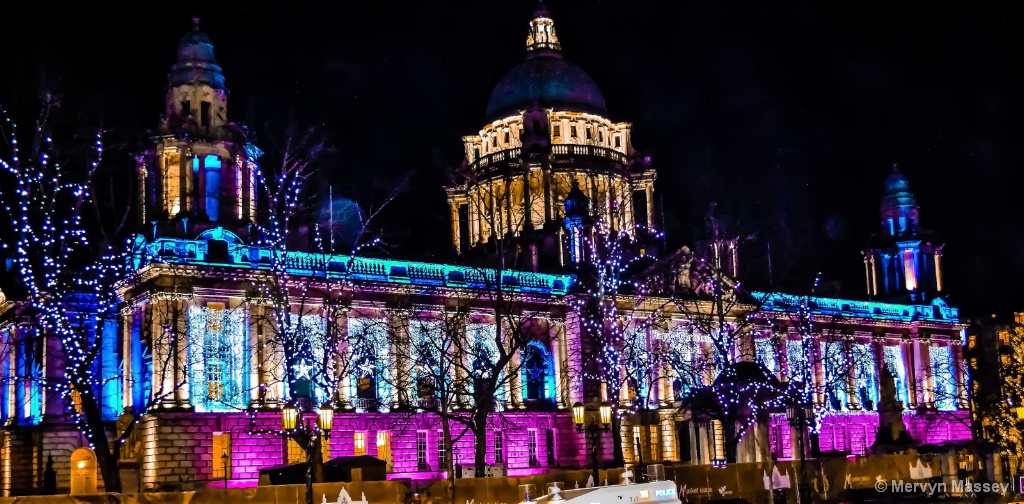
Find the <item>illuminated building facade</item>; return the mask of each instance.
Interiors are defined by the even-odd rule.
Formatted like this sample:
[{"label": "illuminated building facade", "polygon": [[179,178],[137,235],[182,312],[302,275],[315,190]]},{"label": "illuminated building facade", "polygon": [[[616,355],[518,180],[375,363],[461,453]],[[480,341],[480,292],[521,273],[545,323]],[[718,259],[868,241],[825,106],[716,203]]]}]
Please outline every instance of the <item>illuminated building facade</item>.
[{"label": "illuminated building facade", "polygon": [[[485,436],[487,464],[503,464],[513,476],[587,464],[586,436],[576,430],[570,409],[576,401],[592,405],[618,396],[622,412],[622,458],[627,462],[656,460],[695,464],[721,462],[721,435],[713,423],[699,422],[679,406],[683,394],[711,380],[688,381],[662,367],[645,394],[628,384],[617,394],[587,371],[595,365],[594,348],[571,301],[578,293],[575,265],[587,261],[586,244],[597,220],[629,235],[654,232],[654,169],[632,146],[629,124],[610,121],[600,90],[582,70],[564,60],[551,16],[542,6],[530,21],[526,60],[503,77],[489,100],[485,127],[464,139],[466,158],[460,184],[447,188],[453,246],[466,256],[497,239],[516,238],[527,255],[522,272],[296,251],[281,255],[259,244],[251,225],[257,218],[258,149],[246,142],[244,130],[227,121],[227,89],[208,37],[196,28],[182,38],[169,76],[166,110],[154,147],[139,160],[141,226],[133,277],[123,285],[121,317],[102,338],[103,410],[114,436],[135,413],[142,417],[120,452],[126,491],[196,485],[255,485],[259,469],[302,459],[298,447],[279,435],[283,404],[334,405],[334,434],[323,450],[328,456],[369,455],[388,461],[389,478],[441,479],[445,460],[472,465],[475,439],[463,435],[454,446],[444,446],[432,396],[416,376],[429,358],[415,359],[390,343],[398,333],[404,342],[432,336],[418,321],[428,315],[463,310],[462,338],[485,338],[498,330],[492,294],[494,275],[532,318],[524,327],[531,341],[512,359],[518,371],[498,393],[494,425]],[[969,438],[960,417],[965,376],[959,349],[964,331],[958,312],[933,295],[941,291],[940,247],[931,246],[918,226],[916,203],[901,174],[886,181],[882,237],[865,251],[870,296],[909,296],[906,303],[763,295],[762,323],[744,340],[752,361],[780,383],[802,374],[814,380],[820,450],[864,454],[874,442],[882,368],[892,371],[908,431],[922,443]],[[33,327],[31,315],[6,302],[2,334],[0,406],[0,489],[15,494],[38,492],[47,458],[53,455],[59,488],[68,488],[72,452],[87,446],[66,417],[71,405],[44,386],[61,375],[59,359],[49,358],[59,346]],[[331,350],[311,343],[306,354],[287,355],[276,342],[271,306],[252,286],[266,279],[279,263],[294,282],[294,320],[314,342],[340,335],[363,350],[339,346],[357,364],[344,370],[315,365]],[[795,439],[784,417],[776,414],[741,440],[738,462],[793,458]],[[683,314],[664,308],[656,325],[646,329],[646,350],[689,331]],[[805,336],[792,316],[797,305],[819,329],[812,336],[817,358],[809,363],[800,353]],[[733,275],[739,270],[735,241],[723,241],[707,255]],[[605,461],[615,457],[610,435],[597,450]],[[707,353],[707,342],[695,339],[693,354]],[[310,374],[331,374],[328,385]]]}]

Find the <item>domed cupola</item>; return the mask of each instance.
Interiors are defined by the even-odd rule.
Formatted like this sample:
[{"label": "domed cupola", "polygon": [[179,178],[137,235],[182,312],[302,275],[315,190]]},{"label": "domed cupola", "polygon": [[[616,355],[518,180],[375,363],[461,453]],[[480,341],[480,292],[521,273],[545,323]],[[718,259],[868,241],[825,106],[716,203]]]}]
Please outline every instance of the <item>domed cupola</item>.
[{"label": "domed cupola", "polygon": [[893,236],[908,235],[915,235],[919,230],[919,210],[916,199],[910,189],[908,179],[894,164],[893,171],[884,182],[885,192],[882,199],[880,207],[883,229],[888,234]]},{"label": "domed cupola", "polygon": [[499,82],[492,93],[487,106],[486,121],[492,121],[517,114],[534,104],[557,110],[592,113],[606,118],[607,110],[603,94],[590,76],[579,67],[564,60],[553,21],[546,6],[541,2],[535,11],[528,33],[526,60],[509,71]]},{"label": "domed cupola", "polygon": [[189,84],[204,84],[214,89],[225,90],[225,83],[221,68],[216,63],[213,44],[207,35],[199,30],[199,18],[193,18],[193,30],[187,33],[179,40],[176,63],[172,65],[168,78],[170,86],[179,86]]}]

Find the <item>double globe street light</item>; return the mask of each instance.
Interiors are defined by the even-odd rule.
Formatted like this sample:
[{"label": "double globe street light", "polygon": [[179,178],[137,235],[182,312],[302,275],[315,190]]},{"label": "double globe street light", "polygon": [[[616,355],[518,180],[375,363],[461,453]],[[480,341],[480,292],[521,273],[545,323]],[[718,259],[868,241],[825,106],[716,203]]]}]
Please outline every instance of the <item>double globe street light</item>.
[{"label": "double globe street light", "polygon": [[597,447],[601,432],[609,432],[611,425],[611,405],[607,402],[602,402],[599,407],[599,420],[594,418],[593,414],[589,415],[589,420],[587,414],[586,407],[580,402],[576,402],[573,406],[573,416],[578,432],[586,433],[586,437],[591,445],[591,454],[594,485],[599,487],[599,470],[597,452]]},{"label": "double globe street light", "polygon": [[321,451],[322,440],[329,439],[333,421],[334,410],[332,404],[326,403],[318,409],[315,426],[308,421],[300,422],[300,412],[294,405],[288,404],[282,411],[282,425],[287,437],[295,440],[298,445],[305,450],[307,464],[306,477],[306,504],[313,504],[312,484],[314,479],[314,465],[316,465],[319,474],[322,479],[322,467],[323,461],[320,457],[318,465],[314,463]]}]

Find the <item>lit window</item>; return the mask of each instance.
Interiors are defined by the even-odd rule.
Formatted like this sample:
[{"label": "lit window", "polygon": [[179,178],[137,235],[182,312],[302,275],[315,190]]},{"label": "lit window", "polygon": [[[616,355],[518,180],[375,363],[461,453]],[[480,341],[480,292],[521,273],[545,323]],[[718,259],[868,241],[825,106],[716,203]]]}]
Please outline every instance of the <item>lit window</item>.
[{"label": "lit window", "polygon": [[572,138],[576,138],[577,136],[577,127],[574,125],[573,124],[570,128],[570,134]]},{"label": "lit window", "polygon": [[387,431],[377,431],[377,458],[386,462],[386,470],[389,472],[393,471],[393,466],[392,455],[390,445],[390,433]]},{"label": "lit window", "polygon": [[331,459],[331,451],[330,440],[325,438],[320,438],[321,448],[321,456],[323,461],[327,461]]},{"label": "lit window", "polygon": [[437,449],[438,469],[443,471],[446,467],[447,457],[447,453],[444,435],[443,431],[438,431],[437,444]]},{"label": "lit window", "polygon": [[530,467],[540,467],[539,458],[537,455],[538,445],[538,433],[537,429],[529,429],[527,443],[528,441],[528,449],[529,463]]},{"label": "lit window", "polygon": [[717,420],[710,421],[711,439],[712,447],[711,445],[712,461],[714,465],[719,465],[724,464],[726,460],[725,453],[725,444],[723,428],[721,421]]},{"label": "lit window", "polygon": [[553,137],[560,137],[561,135],[560,129],[560,125],[556,124],[557,125],[553,125]]},{"label": "lit window", "polygon": [[417,431],[416,451],[417,463],[417,469],[422,471],[429,470],[429,466],[427,462],[427,431]]},{"label": "lit window", "polygon": [[366,455],[366,432],[354,432],[354,455],[357,456]]},{"label": "lit window", "polygon": [[212,479],[230,479],[231,473],[231,442],[230,433],[216,432],[213,435],[212,462],[213,466]]},{"label": "lit window", "polygon": [[304,452],[299,445],[294,439],[288,438],[287,443],[287,462],[290,464],[304,462],[306,457]]},{"label": "lit window", "polygon": [[493,436],[493,447],[494,463],[497,464],[503,463],[503,446],[502,431],[494,431]]}]

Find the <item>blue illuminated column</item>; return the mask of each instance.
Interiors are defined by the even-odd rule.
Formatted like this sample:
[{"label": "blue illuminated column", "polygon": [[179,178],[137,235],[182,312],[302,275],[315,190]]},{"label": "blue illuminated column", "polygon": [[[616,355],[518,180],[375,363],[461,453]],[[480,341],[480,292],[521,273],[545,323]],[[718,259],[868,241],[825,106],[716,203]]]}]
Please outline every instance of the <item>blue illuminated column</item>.
[{"label": "blue illuminated column", "polygon": [[215,155],[206,155],[203,163],[205,188],[205,208],[207,216],[211,222],[219,221],[222,172],[222,160]]}]

